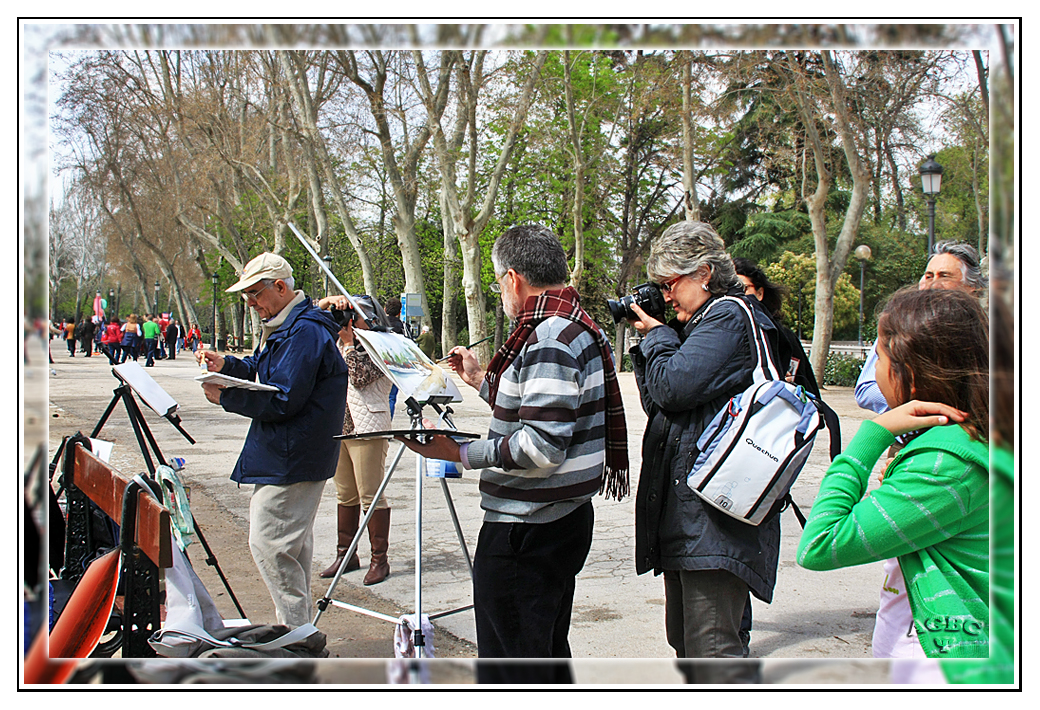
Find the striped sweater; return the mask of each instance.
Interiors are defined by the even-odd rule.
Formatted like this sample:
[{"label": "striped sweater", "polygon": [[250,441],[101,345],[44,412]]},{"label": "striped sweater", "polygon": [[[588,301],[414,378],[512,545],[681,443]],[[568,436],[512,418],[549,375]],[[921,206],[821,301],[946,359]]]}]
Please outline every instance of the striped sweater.
[{"label": "striped sweater", "polygon": [[[538,324],[517,358],[503,371],[487,439],[470,443],[467,453],[469,467],[482,469],[479,486],[486,522],[548,523],[563,517],[593,497],[599,489],[605,460],[605,394],[603,362],[594,336],[581,324],[559,317],[550,317]],[[489,398],[486,380],[479,393],[486,402]]]},{"label": "striped sweater", "polygon": [[833,461],[823,480],[798,547],[797,562],[808,569],[829,570],[897,557],[907,586],[907,595],[922,648],[931,658],[984,658],[988,656],[989,616],[989,503],[988,448],[955,425],[933,427],[912,440],[893,458],[881,486],[864,497],[873,466],[895,440],[887,430],[872,421],[865,421],[844,452]]}]

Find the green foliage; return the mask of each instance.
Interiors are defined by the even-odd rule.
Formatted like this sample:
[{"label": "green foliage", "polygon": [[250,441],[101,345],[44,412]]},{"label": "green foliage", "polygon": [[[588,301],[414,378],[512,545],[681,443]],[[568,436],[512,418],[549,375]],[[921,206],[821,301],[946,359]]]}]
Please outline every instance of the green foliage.
[{"label": "green foliage", "polygon": [[[987,153],[983,148],[976,157],[971,147],[951,146],[936,153],[936,161],[943,165],[942,187],[936,206],[936,239],[953,239],[966,242],[978,247],[980,243],[979,217],[976,205],[976,198],[972,180],[975,171],[978,184],[978,200],[983,212],[983,238],[986,232],[986,214],[989,190]],[[979,162],[977,168],[972,166],[975,161]]]},{"label": "green foliage", "polygon": [[851,387],[855,386],[865,361],[848,353],[832,352],[828,354],[825,364],[823,386],[834,386]]},{"label": "green foliage", "polygon": [[[814,257],[785,251],[777,262],[767,265],[764,270],[771,281],[787,287],[788,295],[782,306],[782,321],[793,329],[797,329],[800,292],[802,308],[801,331],[806,339],[812,339],[815,311],[816,274]],[[834,334],[849,328],[855,329],[858,324],[859,292],[846,272],[839,277],[835,289],[833,311]]]},{"label": "green foliage", "polygon": [[748,258],[759,263],[766,263],[772,260],[784,244],[811,232],[811,225],[806,214],[792,209],[779,212],[760,212],[750,215],[742,228],[737,232],[741,237],[730,250],[733,256]]},{"label": "green foliage", "polygon": [[[871,248],[871,259],[865,262],[863,275],[864,293],[864,339],[872,340],[876,331],[876,319],[888,298],[897,290],[916,283],[926,267],[925,249],[927,245],[920,235],[896,231],[865,222],[861,226],[857,245],[863,244]],[[860,263],[850,256],[844,272],[849,276],[854,284],[858,285],[860,278]]]}]

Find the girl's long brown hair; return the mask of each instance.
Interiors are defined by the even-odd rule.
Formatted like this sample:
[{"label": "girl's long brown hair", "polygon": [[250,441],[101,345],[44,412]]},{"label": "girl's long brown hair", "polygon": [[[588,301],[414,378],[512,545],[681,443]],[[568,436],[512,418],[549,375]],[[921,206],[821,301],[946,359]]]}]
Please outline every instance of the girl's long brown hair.
[{"label": "girl's long brown hair", "polygon": [[878,321],[878,339],[891,361],[890,370],[897,395],[903,403],[912,399],[945,403],[968,413],[968,418],[961,424],[971,437],[984,443],[988,441],[989,417],[989,341],[987,316],[975,297],[960,291],[935,289],[920,291],[914,288],[899,291],[890,299]]}]

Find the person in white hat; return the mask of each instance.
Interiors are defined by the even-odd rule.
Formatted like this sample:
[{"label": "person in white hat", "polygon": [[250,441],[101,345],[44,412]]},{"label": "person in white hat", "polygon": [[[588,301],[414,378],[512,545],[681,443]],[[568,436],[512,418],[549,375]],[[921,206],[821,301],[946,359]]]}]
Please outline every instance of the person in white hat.
[{"label": "person in white hat", "polygon": [[295,290],[291,266],[280,256],[267,252],[248,262],[239,279],[227,292],[239,292],[263,322],[260,343],[252,355],[240,358],[199,350],[195,357],[206,362],[208,370],[277,387],[277,391],[258,391],[203,384],[207,399],[229,411],[253,420],[231,478],[240,484],[255,484],[250,504],[249,544],[254,560],[275,604],[277,623],[296,627],[310,622],[313,612],[310,591],[314,523],[325,482],[335,474],[340,442],[332,437],[341,433],[346,398],[347,368],[336,346],[338,328],[330,316],[317,309],[303,292]]}]

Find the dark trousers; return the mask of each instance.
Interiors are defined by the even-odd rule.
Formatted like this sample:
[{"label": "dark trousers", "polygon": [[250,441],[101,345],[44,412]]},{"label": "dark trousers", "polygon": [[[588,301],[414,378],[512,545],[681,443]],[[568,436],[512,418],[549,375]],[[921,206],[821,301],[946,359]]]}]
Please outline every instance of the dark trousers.
[{"label": "dark trousers", "polygon": [[69,355],[74,357],[76,349],[76,341],[73,339],[68,339],[67,344],[69,352]]},{"label": "dark trousers", "polygon": [[109,359],[111,365],[119,364],[121,349],[120,345],[117,343],[104,344],[103,347]]},{"label": "dark trousers", "polygon": [[694,658],[715,658],[738,659],[725,662],[714,661],[694,662],[678,661],[677,666],[689,682],[706,683],[760,683],[760,663],[756,660],[744,660],[744,650],[740,632],[748,598],[748,585],[732,573],[722,570],[666,570],[664,574],[665,593],[666,637],[679,659]]},{"label": "dark trousers", "polygon": [[150,367],[154,365],[154,361],[156,354],[156,339],[151,339],[147,338],[143,340],[146,356],[146,367]]},{"label": "dark trousers", "polygon": [[125,362],[129,359],[138,360],[141,343],[141,339],[136,339],[125,345],[121,345],[123,352],[121,362]]},{"label": "dark trousers", "polygon": [[[592,503],[587,502],[568,515],[550,523],[484,523],[479,534],[474,560],[474,598],[478,653],[480,659],[571,658],[568,638],[576,575],[581,571],[591,546],[594,515]],[[531,680],[543,669],[549,678],[559,678],[558,664],[489,664],[477,662],[477,682],[561,682],[557,680]]]}]

